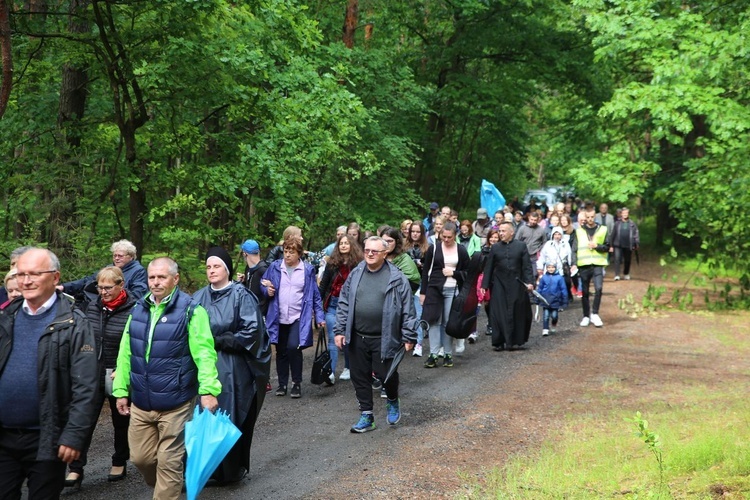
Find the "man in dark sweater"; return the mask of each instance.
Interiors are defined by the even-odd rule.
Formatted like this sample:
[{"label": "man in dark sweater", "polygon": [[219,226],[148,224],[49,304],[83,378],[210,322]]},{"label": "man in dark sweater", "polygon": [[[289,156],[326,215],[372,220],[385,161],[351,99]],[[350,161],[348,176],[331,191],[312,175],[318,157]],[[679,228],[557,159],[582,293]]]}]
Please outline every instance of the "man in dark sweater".
[{"label": "man in dark sweater", "polygon": [[[351,432],[362,433],[375,429],[373,411],[372,372],[381,380],[385,380],[395,355],[403,343],[407,352],[413,348],[417,338],[416,329],[417,323],[412,292],[407,278],[398,268],[386,260],[388,245],[381,237],[371,237],[365,240],[364,248],[365,260],[351,271],[340,293],[334,330],[336,346],[340,349],[349,344],[351,378],[361,413],[359,421],[351,428]],[[387,398],[386,402],[387,420],[390,425],[395,425],[400,419],[400,403],[398,395],[399,378],[396,370],[384,383]]]},{"label": "man in dark sweater", "polygon": [[[0,313],[0,493],[2,497],[19,498],[22,482],[27,479],[29,498],[58,498],[63,487],[66,464],[78,458],[98,415],[94,405],[99,382],[95,340],[85,316],[54,289],[60,278],[59,262],[56,256],[46,249],[30,248],[18,258],[17,277],[24,299],[14,301]],[[42,365],[37,360],[46,360]]]}]

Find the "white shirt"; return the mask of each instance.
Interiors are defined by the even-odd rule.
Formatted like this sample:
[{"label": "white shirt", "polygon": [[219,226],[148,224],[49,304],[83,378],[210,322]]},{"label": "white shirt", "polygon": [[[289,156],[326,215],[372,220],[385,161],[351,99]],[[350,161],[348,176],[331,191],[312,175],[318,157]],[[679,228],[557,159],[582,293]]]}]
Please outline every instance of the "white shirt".
[{"label": "white shirt", "polygon": [[22,307],[24,312],[30,315],[38,315],[43,313],[49,310],[54,304],[57,299],[57,293],[53,293],[51,297],[34,312],[33,313],[30,307],[29,307],[28,303],[25,298]]}]

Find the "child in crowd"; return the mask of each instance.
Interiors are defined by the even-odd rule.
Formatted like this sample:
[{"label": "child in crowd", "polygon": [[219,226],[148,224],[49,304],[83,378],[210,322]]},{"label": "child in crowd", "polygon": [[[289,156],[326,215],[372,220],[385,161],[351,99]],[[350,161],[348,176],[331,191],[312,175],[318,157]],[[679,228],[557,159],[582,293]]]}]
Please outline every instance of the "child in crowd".
[{"label": "child in crowd", "polygon": [[[558,312],[568,306],[568,294],[565,282],[563,276],[557,272],[557,266],[555,262],[547,262],[545,265],[546,272],[541,278],[538,285],[537,291],[547,300],[548,304],[542,303],[543,309],[543,326],[542,335],[546,336],[551,333],[555,333],[558,320]],[[550,317],[551,319],[551,329],[550,326]]]}]

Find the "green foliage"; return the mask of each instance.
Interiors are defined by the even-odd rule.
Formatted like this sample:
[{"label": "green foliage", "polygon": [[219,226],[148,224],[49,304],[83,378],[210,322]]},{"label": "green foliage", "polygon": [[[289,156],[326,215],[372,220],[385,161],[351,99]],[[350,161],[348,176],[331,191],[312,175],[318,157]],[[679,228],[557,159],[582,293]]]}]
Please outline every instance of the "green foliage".
[{"label": "green foliage", "polygon": [[642,440],[651,454],[652,454],[657,463],[659,474],[659,487],[657,491],[663,491],[669,495],[669,485],[665,481],[665,476],[666,466],[662,449],[662,442],[659,436],[649,429],[648,421],[643,418],[640,411],[637,411],[635,415],[632,419],[624,419],[634,424],[636,428],[635,436]]},{"label": "green foliage", "polygon": [[750,11],[746,5],[709,2],[688,6],[680,2],[657,2],[646,0],[626,0],[612,3],[599,0],[579,0],[573,3],[586,14],[586,26],[592,32],[596,64],[608,71],[613,90],[611,98],[599,110],[602,151],[572,170],[577,187],[606,199],[624,201],[634,196],[647,197],[652,204],[665,203],[675,220],[676,231],[685,238],[700,238],[702,250],[722,264],[734,267],[750,258],[750,229],[729,215],[733,208],[750,203],[749,178],[746,167],[750,158],[750,96],[747,83],[748,49],[744,35],[749,27]]}]

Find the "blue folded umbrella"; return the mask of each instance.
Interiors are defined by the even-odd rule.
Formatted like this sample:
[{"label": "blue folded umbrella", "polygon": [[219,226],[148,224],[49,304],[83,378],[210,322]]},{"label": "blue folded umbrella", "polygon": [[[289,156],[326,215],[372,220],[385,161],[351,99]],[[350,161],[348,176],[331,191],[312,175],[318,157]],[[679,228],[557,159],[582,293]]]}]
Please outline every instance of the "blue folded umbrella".
[{"label": "blue folded umbrella", "polygon": [[227,413],[217,409],[215,413],[205,410],[201,411],[200,404],[194,410],[193,419],[185,424],[185,444],[187,456],[187,463],[185,475],[185,482],[188,500],[195,500],[213,473],[224,458],[241,436],[241,432],[232,422]]}]

